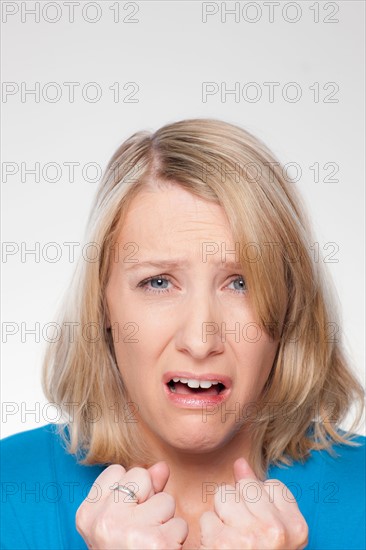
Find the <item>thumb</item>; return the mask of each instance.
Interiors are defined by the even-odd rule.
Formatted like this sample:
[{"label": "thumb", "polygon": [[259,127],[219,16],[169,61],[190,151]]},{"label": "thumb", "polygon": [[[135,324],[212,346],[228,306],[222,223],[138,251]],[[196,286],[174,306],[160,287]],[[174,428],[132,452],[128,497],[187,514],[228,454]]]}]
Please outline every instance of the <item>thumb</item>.
[{"label": "thumb", "polygon": [[239,482],[242,479],[251,478],[256,480],[258,479],[252,468],[244,457],[241,457],[235,461],[233,466],[235,482]]},{"label": "thumb", "polygon": [[150,474],[154,491],[155,493],[162,492],[169,478],[170,472],[168,464],[164,461],[160,461],[155,464],[147,469]]}]

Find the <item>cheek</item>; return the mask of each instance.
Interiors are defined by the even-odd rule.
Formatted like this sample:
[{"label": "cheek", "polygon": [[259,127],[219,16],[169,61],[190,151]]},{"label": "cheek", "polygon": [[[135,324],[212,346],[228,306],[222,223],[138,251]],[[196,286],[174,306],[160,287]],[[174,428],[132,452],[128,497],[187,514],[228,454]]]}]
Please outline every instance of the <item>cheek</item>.
[{"label": "cheek", "polygon": [[263,346],[261,351],[262,357],[262,377],[261,375],[262,386],[264,385],[268,378],[272,369],[273,365],[276,355],[279,344],[279,342],[270,340],[266,335],[265,341],[264,339]]},{"label": "cheek", "polygon": [[140,325],[135,321],[130,321],[127,316],[123,319],[117,315],[117,317],[112,319],[112,330],[115,354],[117,361],[117,365],[127,389],[131,390],[135,387],[137,391],[143,390],[142,380],[149,380],[149,375],[152,371],[154,366],[154,350],[157,346],[157,342],[155,336],[147,331],[142,331]]},{"label": "cheek", "polygon": [[147,366],[146,365],[141,357],[139,357],[136,349],[133,353],[130,347],[125,344],[115,344],[115,348],[118,370],[120,371],[123,382],[130,399],[139,401],[138,396],[143,394],[145,386],[142,382],[148,378],[147,373],[141,365]]},{"label": "cheek", "polygon": [[109,321],[114,328],[116,334],[119,333],[119,342],[129,342],[129,334],[132,341],[137,340],[147,342],[150,338],[153,342],[153,337],[150,336],[154,331],[155,335],[162,334],[162,328],[166,327],[166,316],[160,314],[153,306],[149,307],[149,302],[141,299],[139,294],[135,293],[125,285],[119,285],[112,279],[106,292],[106,299],[108,310]]},{"label": "cheek", "polygon": [[245,343],[244,359],[243,363],[242,378],[246,378],[249,375],[253,388],[261,390],[267,380],[273,365],[279,343],[270,339],[270,337],[263,334],[257,342]]}]

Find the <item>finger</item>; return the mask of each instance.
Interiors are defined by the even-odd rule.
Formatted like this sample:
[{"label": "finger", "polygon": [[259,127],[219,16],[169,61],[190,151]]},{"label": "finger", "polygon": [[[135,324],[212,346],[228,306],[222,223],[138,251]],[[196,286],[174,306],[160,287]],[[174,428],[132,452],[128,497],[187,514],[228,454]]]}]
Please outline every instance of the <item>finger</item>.
[{"label": "finger", "polygon": [[117,482],[126,471],[122,466],[115,464],[106,468],[96,479],[91,487],[87,496],[77,510],[75,517],[76,527],[78,531],[86,541],[86,536],[85,534],[93,520],[93,518],[97,517],[101,509],[105,507],[112,493],[110,487]]},{"label": "finger", "polygon": [[133,499],[128,495],[118,491],[113,491],[113,487],[111,492],[118,493],[118,500],[115,494],[111,496],[114,500],[126,504],[135,506],[144,502],[154,494],[154,491],[150,474],[145,468],[137,467],[133,467],[124,474],[118,481],[118,485],[122,485],[126,487],[136,495],[137,499]]},{"label": "finger", "polygon": [[148,517],[150,523],[158,525],[164,523],[173,518],[175,511],[176,506],[174,497],[167,493],[161,492],[154,495],[139,506],[139,514],[143,515],[144,518]]},{"label": "finger", "polygon": [[234,474],[235,481],[238,481],[242,479],[249,478],[247,477],[257,479],[257,477],[255,473],[251,467],[248,462],[244,457],[241,457],[235,461],[233,466]]},{"label": "finger", "polygon": [[276,479],[269,479],[264,482],[264,486],[266,490],[269,495],[269,500],[276,506],[278,510],[285,513],[296,512],[298,511],[298,507],[297,502],[295,497],[288,487],[280,481]]},{"label": "finger", "polygon": [[125,475],[126,471],[124,467],[118,464],[114,464],[107,467],[97,478],[93,484],[89,492],[87,502],[94,502],[95,498],[95,491],[97,491],[99,496],[98,501],[102,500],[106,500],[110,495],[111,490],[110,487],[119,482],[120,479]]},{"label": "finger", "polygon": [[180,548],[186,539],[189,531],[187,522],[181,518],[173,518],[168,521],[160,526],[159,529],[164,536],[164,537],[169,543],[169,548]]},{"label": "finger", "polygon": [[[289,489],[282,483],[278,480],[268,480],[265,482],[261,482],[257,479],[246,478],[236,483],[243,502],[254,518],[280,532],[285,532],[287,544],[292,548],[303,548],[307,545],[308,529],[306,523],[299,510],[293,495]],[[246,524],[249,517],[247,513],[242,515],[242,526]],[[240,521],[236,512],[234,509],[233,516],[237,522]]]},{"label": "finger", "polygon": [[211,511],[208,511],[203,513],[199,520],[201,536],[201,540],[206,544],[205,540],[206,541],[213,540],[218,537],[225,527],[224,523],[220,519],[217,514]]},{"label": "finger", "polygon": [[155,464],[149,468],[148,468],[152,481],[153,488],[155,493],[162,492],[169,478],[170,472],[168,464],[164,461],[160,461]]},{"label": "finger", "polygon": [[265,484],[257,479],[248,478],[242,479],[235,484],[241,501],[249,512],[255,517],[268,522],[273,522],[276,518],[280,521],[281,514],[280,510],[275,505],[273,495],[270,495],[266,488]]},{"label": "finger", "polygon": [[236,526],[238,522],[243,523],[245,514],[248,514],[248,511],[244,509],[244,505],[241,501],[237,488],[227,484],[221,484],[214,497],[214,511],[223,524],[230,526]]},{"label": "finger", "polygon": [[279,511],[288,531],[291,545],[299,549],[302,549],[306,547],[308,542],[308,526],[299,508],[294,495],[283,483],[276,479],[270,479],[265,481],[264,485],[270,497],[270,500]]},{"label": "finger", "polygon": [[236,487],[240,495],[240,497],[252,515],[259,517],[260,516],[269,521],[274,517],[279,517],[278,510],[273,505],[273,501],[270,500],[270,496],[263,482],[258,478],[246,459],[241,457],[234,462],[234,476],[236,480]]},{"label": "finger", "polygon": [[253,526],[253,522],[260,524],[264,522],[270,525],[282,527],[281,514],[274,504],[270,503],[269,495],[265,489],[264,484],[256,479],[247,478],[236,482],[235,487],[224,484],[220,487],[214,498],[214,507],[215,511],[225,526],[241,530],[249,529]]},{"label": "finger", "polygon": [[236,487],[242,501],[251,514],[258,517],[260,514],[265,519],[270,520],[274,514],[274,510],[272,510],[269,495],[266,490],[263,482],[258,478],[246,459],[241,457],[235,461],[233,466],[236,483]]}]

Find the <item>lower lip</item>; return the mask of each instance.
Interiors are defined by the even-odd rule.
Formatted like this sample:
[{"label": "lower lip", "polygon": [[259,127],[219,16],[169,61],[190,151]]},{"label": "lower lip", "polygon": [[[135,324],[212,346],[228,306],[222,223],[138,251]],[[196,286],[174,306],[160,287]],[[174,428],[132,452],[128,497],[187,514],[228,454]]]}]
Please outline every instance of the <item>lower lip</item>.
[{"label": "lower lip", "polygon": [[230,393],[230,389],[226,389],[216,395],[209,395],[207,396],[203,394],[181,394],[172,392],[169,388],[167,384],[164,384],[165,392],[168,398],[175,406],[183,408],[201,408],[207,405],[218,405],[225,401],[228,397]]}]

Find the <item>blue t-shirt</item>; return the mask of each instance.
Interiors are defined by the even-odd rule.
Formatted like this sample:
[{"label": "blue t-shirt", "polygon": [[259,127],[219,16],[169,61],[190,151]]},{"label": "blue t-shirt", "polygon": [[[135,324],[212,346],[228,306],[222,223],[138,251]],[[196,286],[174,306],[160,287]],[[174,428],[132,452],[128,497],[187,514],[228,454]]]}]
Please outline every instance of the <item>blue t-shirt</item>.
[{"label": "blue t-shirt", "polygon": [[[12,550],[34,549],[41,550],[86,550],[87,546],[75,527],[76,510],[88,494],[93,483],[107,465],[83,466],[78,464],[74,455],[68,454],[54,424],[48,425],[7,437],[0,442],[1,456],[2,513],[1,522],[1,548]],[[366,549],[365,524],[365,437],[357,436],[354,440],[362,446],[333,445],[338,456],[334,458],[326,451],[312,451],[309,459],[304,463],[297,462],[289,467],[270,466],[267,477],[278,479],[288,487],[295,497],[309,527],[309,542],[307,549],[321,550],[330,549]]]}]

